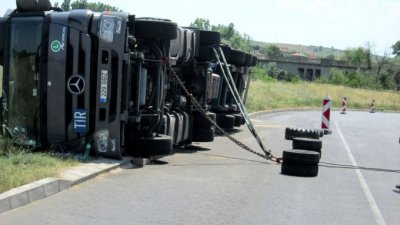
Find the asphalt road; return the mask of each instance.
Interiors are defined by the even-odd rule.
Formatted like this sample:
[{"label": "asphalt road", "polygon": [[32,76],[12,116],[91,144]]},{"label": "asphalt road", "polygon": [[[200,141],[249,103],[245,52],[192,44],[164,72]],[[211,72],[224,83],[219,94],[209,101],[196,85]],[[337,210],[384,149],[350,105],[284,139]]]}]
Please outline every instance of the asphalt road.
[{"label": "asphalt road", "polygon": [[[223,137],[218,137],[214,143],[204,143],[191,150],[182,150],[177,154],[163,159],[165,164],[148,165],[143,168],[133,168],[129,166],[104,175],[48,198],[0,215],[0,224],[52,225],[85,224],[107,225],[112,224],[186,224],[285,224],[308,225],[316,224],[391,225],[400,224],[400,192],[394,189],[395,184],[400,182],[400,114],[386,113],[349,112],[346,116],[334,111],[332,116],[331,127],[333,134],[323,138],[322,156],[318,176],[313,178],[287,176],[280,174],[280,166],[272,162],[267,162],[242,150]],[[277,113],[260,116],[253,120],[265,145],[277,155],[281,155],[283,150],[291,148],[291,142],[283,139],[285,126],[311,128],[319,128],[321,118],[320,112],[314,111]],[[234,135],[254,148],[258,149],[249,132],[243,129]]]}]

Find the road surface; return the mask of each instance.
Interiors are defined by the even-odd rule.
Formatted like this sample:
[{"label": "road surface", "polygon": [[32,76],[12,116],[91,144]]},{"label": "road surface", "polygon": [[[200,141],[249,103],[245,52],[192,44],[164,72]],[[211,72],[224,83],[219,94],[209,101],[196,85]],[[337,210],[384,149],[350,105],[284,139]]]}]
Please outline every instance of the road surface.
[{"label": "road surface", "polygon": [[[98,225],[121,224],[169,224],[173,225],[182,224],[286,224],[309,225],[315,224],[392,225],[400,224],[400,192],[393,187],[400,182],[400,114],[388,113],[348,112],[346,116],[334,111],[332,116],[331,127],[333,134],[323,137],[322,155],[318,177],[308,178],[281,175],[279,164],[266,161],[239,148],[223,137],[217,137],[214,143],[203,143],[190,150],[180,150],[177,154],[163,159],[164,163],[135,168],[128,166],[100,176],[92,180],[50,197],[0,215],[0,225],[22,224],[27,225],[63,225],[94,224]],[[265,145],[277,155],[281,155],[283,150],[291,148],[291,142],[284,140],[284,129],[288,126],[293,127],[316,128],[320,127],[321,113],[316,111],[270,113],[256,117],[253,121]],[[258,148],[248,131],[242,129],[234,135],[257,150]]]}]

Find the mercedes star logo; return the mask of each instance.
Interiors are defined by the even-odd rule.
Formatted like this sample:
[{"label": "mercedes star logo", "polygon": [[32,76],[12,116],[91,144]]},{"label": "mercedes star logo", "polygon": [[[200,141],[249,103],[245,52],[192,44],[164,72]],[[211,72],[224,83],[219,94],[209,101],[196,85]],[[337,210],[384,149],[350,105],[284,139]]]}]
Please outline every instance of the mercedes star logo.
[{"label": "mercedes star logo", "polygon": [[85,78],[80,75],[73,75],[68,79],[67,84],[68,91],[72,94],[80,95],[81,94],[84,92],[85,84]]}]

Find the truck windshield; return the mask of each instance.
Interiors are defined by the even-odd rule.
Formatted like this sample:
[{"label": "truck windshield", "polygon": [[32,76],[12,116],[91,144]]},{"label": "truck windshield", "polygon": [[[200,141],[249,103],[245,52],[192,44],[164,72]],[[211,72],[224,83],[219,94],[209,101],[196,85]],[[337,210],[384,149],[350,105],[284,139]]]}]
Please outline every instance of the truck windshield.
[{"label": "truck windshield", "polygon": [[43,17],[19,17],[11,19],[9,50],[9,61],[8,78],[4,84],[9,86],[5,88],[7,97],[8,121],[6,126],[17,143],[32,146],[36,146],[39,133],[39,118],[38,113],[40,101],[40,97],[38,92],[39,82],[38,66],[39,66],[40,49],[42,37]]}]

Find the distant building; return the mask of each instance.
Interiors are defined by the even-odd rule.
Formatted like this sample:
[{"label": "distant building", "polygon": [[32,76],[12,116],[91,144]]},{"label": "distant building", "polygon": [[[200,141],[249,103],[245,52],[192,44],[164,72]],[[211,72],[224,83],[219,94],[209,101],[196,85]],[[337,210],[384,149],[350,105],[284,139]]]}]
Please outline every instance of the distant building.
[{"label": "distant building", "polygon": [[299,75],[303,79],[309,81],[313,81],[325,75],[329,75],[331,68],[339,69],[347,73],[351,73],[357,71],[358,69],[365,70],[366,68],[354,66],[345,61],[339,60],[328,59],[312,58],[307,57],[303,54],[299,53],[296,53],[289,56],[284,57],[280,58],[273,58],[259,57],[258,61],[265,64],[270,63],[275,64],[277,68],[284,70],[290,73]]}]

